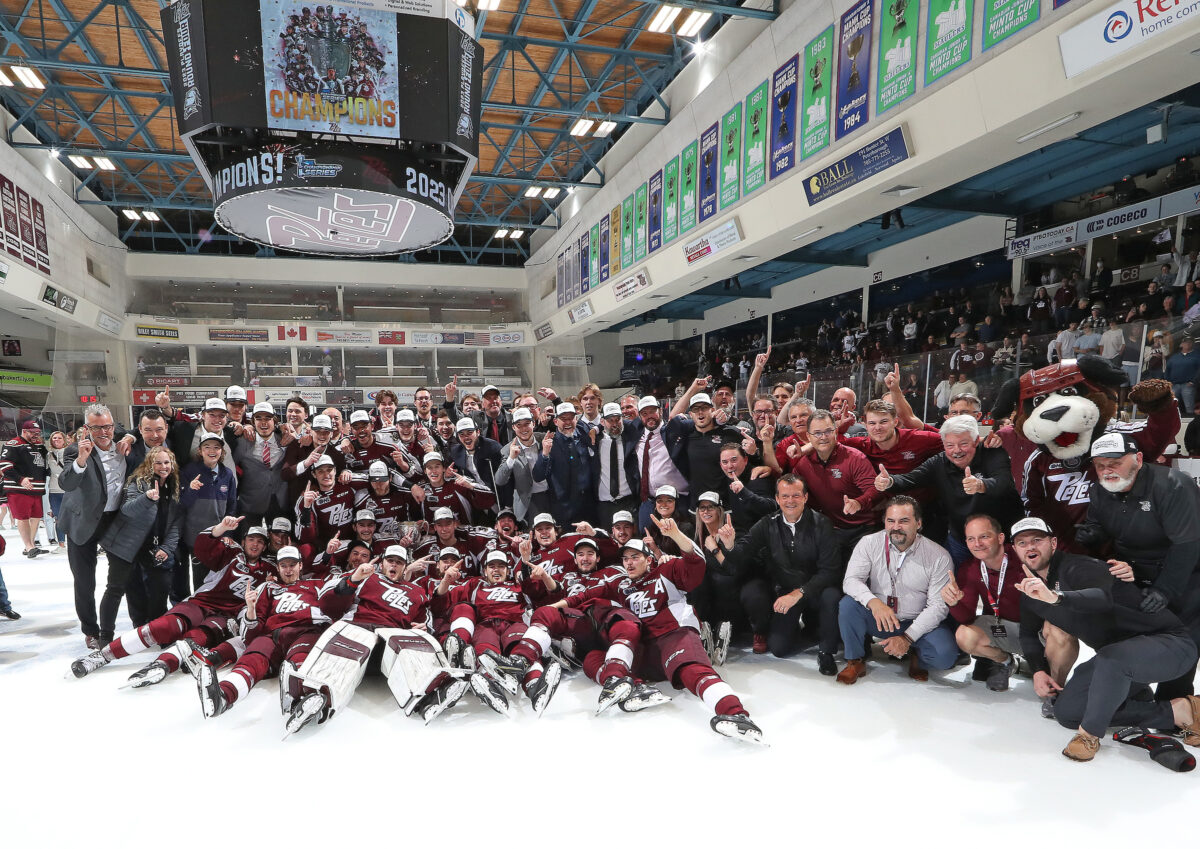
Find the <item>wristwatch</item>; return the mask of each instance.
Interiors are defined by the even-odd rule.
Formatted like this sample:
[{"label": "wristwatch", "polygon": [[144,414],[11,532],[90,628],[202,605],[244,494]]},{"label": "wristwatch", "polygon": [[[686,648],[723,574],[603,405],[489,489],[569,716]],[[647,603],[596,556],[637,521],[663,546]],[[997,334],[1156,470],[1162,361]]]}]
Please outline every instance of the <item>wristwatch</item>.
[{"label": "wristwatch", "polygon": [[1056,596],[1056,601],[1051,604],[1057,605],[1061,604],[1064,599],[1064,594],[1062,590],[1055,589],[1053,591]]}]

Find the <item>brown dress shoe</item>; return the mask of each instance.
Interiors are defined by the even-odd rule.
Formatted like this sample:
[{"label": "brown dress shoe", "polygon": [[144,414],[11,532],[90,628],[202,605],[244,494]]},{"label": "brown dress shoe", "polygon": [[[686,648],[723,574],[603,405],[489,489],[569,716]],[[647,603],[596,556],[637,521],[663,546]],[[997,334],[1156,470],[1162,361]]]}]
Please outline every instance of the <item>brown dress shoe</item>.
[{"label": "brown dress shoe", "polygon": [[854,684],[858,679],[866,674],[867,668],[864,659],[853,659],[847,661],[846,666],[836,675],[836,680],[840,683],[848,685]]},{"label": "brown dress shoe", "polygon": [[908,674],[913,680],[920,682],[924,682],[928,680],[928,671],[919,666],[918,656],[914,650],[910,655]]},{"label": "brown dress shoe", "polygon": [[1062,751],[1063,755],[1073,760],[1083,762],[1091,761],[1095,756],[1100,746],[1100,739],[1080,729]]},{"label": "brown dress shoe", "polygon": [[1185,697],[1191,708],[1193,716],[1192,722],[1186,726],[1182,727],[1184,743],[1191,746],[1200,746],[1200,696],[1193,695],[1189,695]]}]

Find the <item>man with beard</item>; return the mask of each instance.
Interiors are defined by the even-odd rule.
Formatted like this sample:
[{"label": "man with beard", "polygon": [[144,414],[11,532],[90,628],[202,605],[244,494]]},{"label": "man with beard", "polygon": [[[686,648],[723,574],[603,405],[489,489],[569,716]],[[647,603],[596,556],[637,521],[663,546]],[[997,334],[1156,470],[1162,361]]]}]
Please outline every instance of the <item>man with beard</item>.
[{"label": "man with beard", "polygon": [[285,450],[283,466],[280,471],[282,479],[288,483],[288,504],[294,504],[304,490],[306,485],[313,480],[310,473],[320,457],[329,457],[333,464],[335,476],[346,468],[346,456],[343,452],[336,450],[336,436],[331,418],[325,414],[319,414],[313,418],[310,429],[311,438],[307,446],[302,438],[288,444]]},{"label": "man with beard", "polygon": [[30,419],[22,422],[19,436],[5,443],[0,450],[0,471],[12,518],[17,525],[24,548],[22,553],[31,559],[49,551],[37,547],[36,538],[38,527],[43,514],[43,496],[46,487],[47,451],[42,443],[41,426],[36,420]]},{"label": "man with beard", "polygon": [[429,486],[421,485],[426,494],[422,500],[422,518],[432,523],[439,508],[449,508],[461,524],[471,524],[476,516],[481,516],[496,505],[496,497],[493,491],[481,483],[458,473],[452,464],[447,468],[442,454],[432,450],[423,457],[423,474]]}]

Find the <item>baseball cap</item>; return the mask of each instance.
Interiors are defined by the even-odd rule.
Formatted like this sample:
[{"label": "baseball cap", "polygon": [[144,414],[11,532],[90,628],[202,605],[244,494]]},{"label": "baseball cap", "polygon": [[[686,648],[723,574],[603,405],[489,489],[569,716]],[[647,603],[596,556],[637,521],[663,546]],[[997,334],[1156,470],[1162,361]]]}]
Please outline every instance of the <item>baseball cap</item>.
[{"label": "baseball cap", "polygon": [[631,539],[622,546],[620,547],[622,552],[627,549],[636,551],[642,554],[648,555],[649,552],[643,541],[638,539]]},{"label": "baseball cap", "polygon": [[416,418],[414,411],[410,409],[406,408],[398,411],[395,416],[395,420],[398,422],[402,421],[415,422]]},{"label": "baseball cap", "polygon": [[388,468],[384,462],[378,460],[371,463],[368,470],[368,478],[372,480],[385,480],[389,478],[390,474]]},{"label": "baseball cap", "polygon": [[272,521],[270,528],[273,531],[279,531],[286,532],[290,534],[292,530],[292,524],[287,518],[279,517]]},{"label": "baseball cap", "polygon": [[317,429],[332,430],[332,421],[328,415],[320,414],[313,417],[311,424],[312,429]]},{"label": "baseball cap", "polygon": [[300,561],[301,559],[300,551],[294,546],[285,546],[280,548],[276,557],[277,562],[289,559]]},{"label": "baseball cap", "polygon": [[697,504],[708,502],[713,504],[720,505],[720,499],[718,494],[712,491],[708,491],[701,494],[698,499]]},{"label": "baseball cap", "polygon": [[561,402],[555,407],[555,416],[568,415],[576,415],[577,413],[575,406],[569,402]]},{"label": "baseball cap", "polygon": [[620,522],[626,522],[632,524],[634,524],[633,514],[629,511],[618,511],[613,514],[611,522],[614,525]]},{"label": "baseball cap", "polygon": [[224,439],[221,434],[205,433],[200,440],[201,445],[206,442],[213,441],[224,444]]},{"label": "baseball cap", "polygon": [[489,384],[484,386],[481,392],[481,396],[486,396],[490,392],[494,392],[499,394],[498,388],[494,385]]},{"label": "baseball cap", "polygon": [[219,398],[214,397],[206,399],[203,410],[218,410],[222,412],[226,412],[226,406],[224,401]]},{"label": "baseball cap", "polygon": [[226,389],[224,394],[225,400],[239,400],[243,402],[247,400],[247,394],[245,389],[236,385],[231,385]]},{"label": "baseball cap", "polygon": [[512,420],[514,423],[522,421],[532,421],[533,416],[530,410],[521,406],[512,413]]},{"label": "baseball cap", "polygon": [[461,556],[460,552],[454,547],[453,546],[440,549],[439,553],[437,557],[438,560],[450,557],[456,559],[460,558]]},{"label": "baseball cap", "polygon": [[535,516],[531,526],[535,528],[539,525],[544,524],[548,524],[555,525],[556,523],[552,515],[548,513],[540,513]]},{"label": "baseball cap", "polygon": [[247,529],[245,536],[247,537],[253,534],[261,537],[265,539],[269,539],[269,530],[264,526],[255,525]]},{"label": "baseball cap", "polygon": [[356,512],[355,517],[355,522],[362,521],[368,521],[377,522],[377,519],[373,511],[369,509],[361,509]]},{"label": "baseball cap", "polygon": [[1093,442],[1091,449],[1091,457],[1114,458],[1137,453],[1139,449],[1137,443],[1128,435],[1116,432],[1111,432],[1102,435]]},{"label": "baseball cap", "polygon": [[477,430],[477,426],[474,420],[469,417],[461,417],[456,423],[455,428],[455,432],[458,433],[469,430]]},{"label": "baseball cap", "polygon": [[23,430],[35,430],[40,431],[41,427],[40,423],[33,419],[23,421],[20,427]]},{"label": "baseball cap", "polygon": [[441,453],[434,451],[430,451],[425,454],[422,459],[422,467],[426,466],[432,462],[444,463],[444,459]]},{"label": "baseball cap", "polygon": [[507,565],[510,564],[509,558],[503,551],[493,550],[487,554],[485,561],[485,565],[495,562],[501,562]]},{"label": "baseball cap", "polygon": [[268,402],[260,402],[255,404],[253,411],[253,415],[256,415],[260,413],[264,413],[275,417],[275,411],[273,406]]},{"label": "baseball cap", "polygon": [[325,466],[334,466],[336,465],[332,458],[327,454],[322,454],[315,462],[313,465],[313,470]]},{"label": "baseball cap", "polygon": [[639,412],[648,408],[657,408],[661,406],[658,399],[652,396],[644,396],[639,401],[637,406]]},{"label": "baseball cap", "polygon": [[613,416],[620,416],[622,412],[619,404],[613,402],[605,403],[602,409],[602,417],[607,418]]},{"label": "baseball cap", "polygon": [[370,415],[364,410],[355,410],[350,414],[349,422],[352,424],[363,422],[368,423],[370,422]]},{"label": "baseball cap", "polygon": [[514,520],[518,518],[515,511],[512,507],[503,507],[496,513],[496,518],[497,520],[505,516],[511,516]]},{"label": "baseball cap", "polygon": [[385,558],[390,557],[399,557],[407,562],[409,559],[409,555],[407,550],[404,546],[398,545],[390,545],[385,550],[383,555]]},{"label": "baseball cap", "polygon": [[692,397],[689,409],[699,405],[704,405],[713,406],[710,395],[706,393],[697,393]]},{"label": "baseball cap", "polygon": [[599,553],[599,544],[594,538],[585,536],[576,541],[573,550],[578,551],[581,546],[590,546]]},{"label": "baseball cap", "polygon": [[674,499],[678,499],[678,493],[675,487],[668,484],[663,484],[655,490],[655,498],[666,496]]},{"label": "baseball cap", "polygon": [[433,519],[435,522],[443,520],[456,520],[457,516],[451,508],[447,507],[439,507],[435,509]]},{"label": "baseball cap", "polygon": [[1034,517],[1028,517],[1015,523],[1011,528],[1010,538],[1014,538],[1021,533],[1027,531],[1038,531],[1047,534],[1053,535],[1049,527],[1042,519]]}]

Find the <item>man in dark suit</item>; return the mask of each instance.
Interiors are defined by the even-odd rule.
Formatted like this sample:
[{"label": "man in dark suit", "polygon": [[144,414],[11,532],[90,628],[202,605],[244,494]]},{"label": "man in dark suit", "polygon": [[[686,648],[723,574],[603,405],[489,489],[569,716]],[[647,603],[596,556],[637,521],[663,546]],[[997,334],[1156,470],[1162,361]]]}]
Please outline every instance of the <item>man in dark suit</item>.
[{"label": "man in dark suit", "polygon": [[837,672],[833,656],[839,646],[838,605],[841,597],[842,569],[837,543],[829,520],[815,510],[807,509],[807,488],[803,480],[788,473],[778,481],[776,495],[779,511],[758,521],[738,544],[720,560],[722,570],[735,575],[742,581],[741,600],[754,633],[754,651],[784,657],[794,653],[799,647],[801,614],[808,621],[817,620],[820,637],[818,656],[819,671],[826,676]]},{"label": "man in dark suit", "polygon": [[638,440],[633,433],[638,430],[633,421],[623,421],[620,404],[609,402],[601,410],[601,428],[591,428],[589,435],[593,443],[592,468],[592,479],[595,484],[598,507],[598,527],[611,527],[612,515],[621,511],[636,513],[640,504],[638,497],[640,482],[637,453]]},{"label": "man in dark suit", "polygon": [[[461,417],[456,424],[456,440],[449,447],[449,454],[451,462],[458,471],[481,482],[500,497],[501,493],[496,490],[495,474],[503,460],[501,445],[488,437],[481,436],[474,419],[470,417]],[[510,488],[505,501],[499,501],[498,506],[512,507]]]},{"label": "man in dark suit", "polygon": [[235,459],[240,471],[238,483],[238,514],[244,517],[243,528],[259,525],[265,520],[289,514],[294,503],[288,501],[288,483],[281,478],[286,454],[276,427],[275,410],[269,402],[260,402],[254,406],[252,419],[254,439],[237,438],[234,448]]},{"label": "man in dark suit", "polygon": [[138,424],[138,434],[127,456],[126,465],[127,476],[132,475],[144,459],[148,448],[161,446],[166,443],[169,431],[169,422],[159,409],[149,408],[142,412]]},{"label": "man in dark suit", "polygon": [[457,376],[445,388],[445,407],[457,421],[466,416],[474,420],[478,430],[483,437],[490,439],[499,445],[508,444],[514,437],[511,415],[503,406],[498,388],[492,385],[484,386],[480,396],[482,409],[467,414],[454,405],[458,395]]},{"label": "man in dark suit", "polygon": [[556,431],[545,435],[542,445],[542,452],[534,466],[533,475],[535,481],[549,480],[552,497],[551,511],[559,527],[593,519],[595,488],[592,482],[590,457],[592,449],[588,426],[579,420],[574,405],[568,402],[557,404],[555,412]]},{"label": "man in dark suit", "polygon": [[75,444],[67,446],[63,456],[63,470],[58,480],[65,494],[61,507],[60,525],[68,536],[68,557],[74,581],[75,605],[87,646],[94,650],[113,638],[112,634],[100,635],[95,601],[97,544],[121,506],[123,487],[126,475],[126,459],[115,439],[115,426],[111,412],[105,405],[93,404],[83,412],[88,435]]}]

